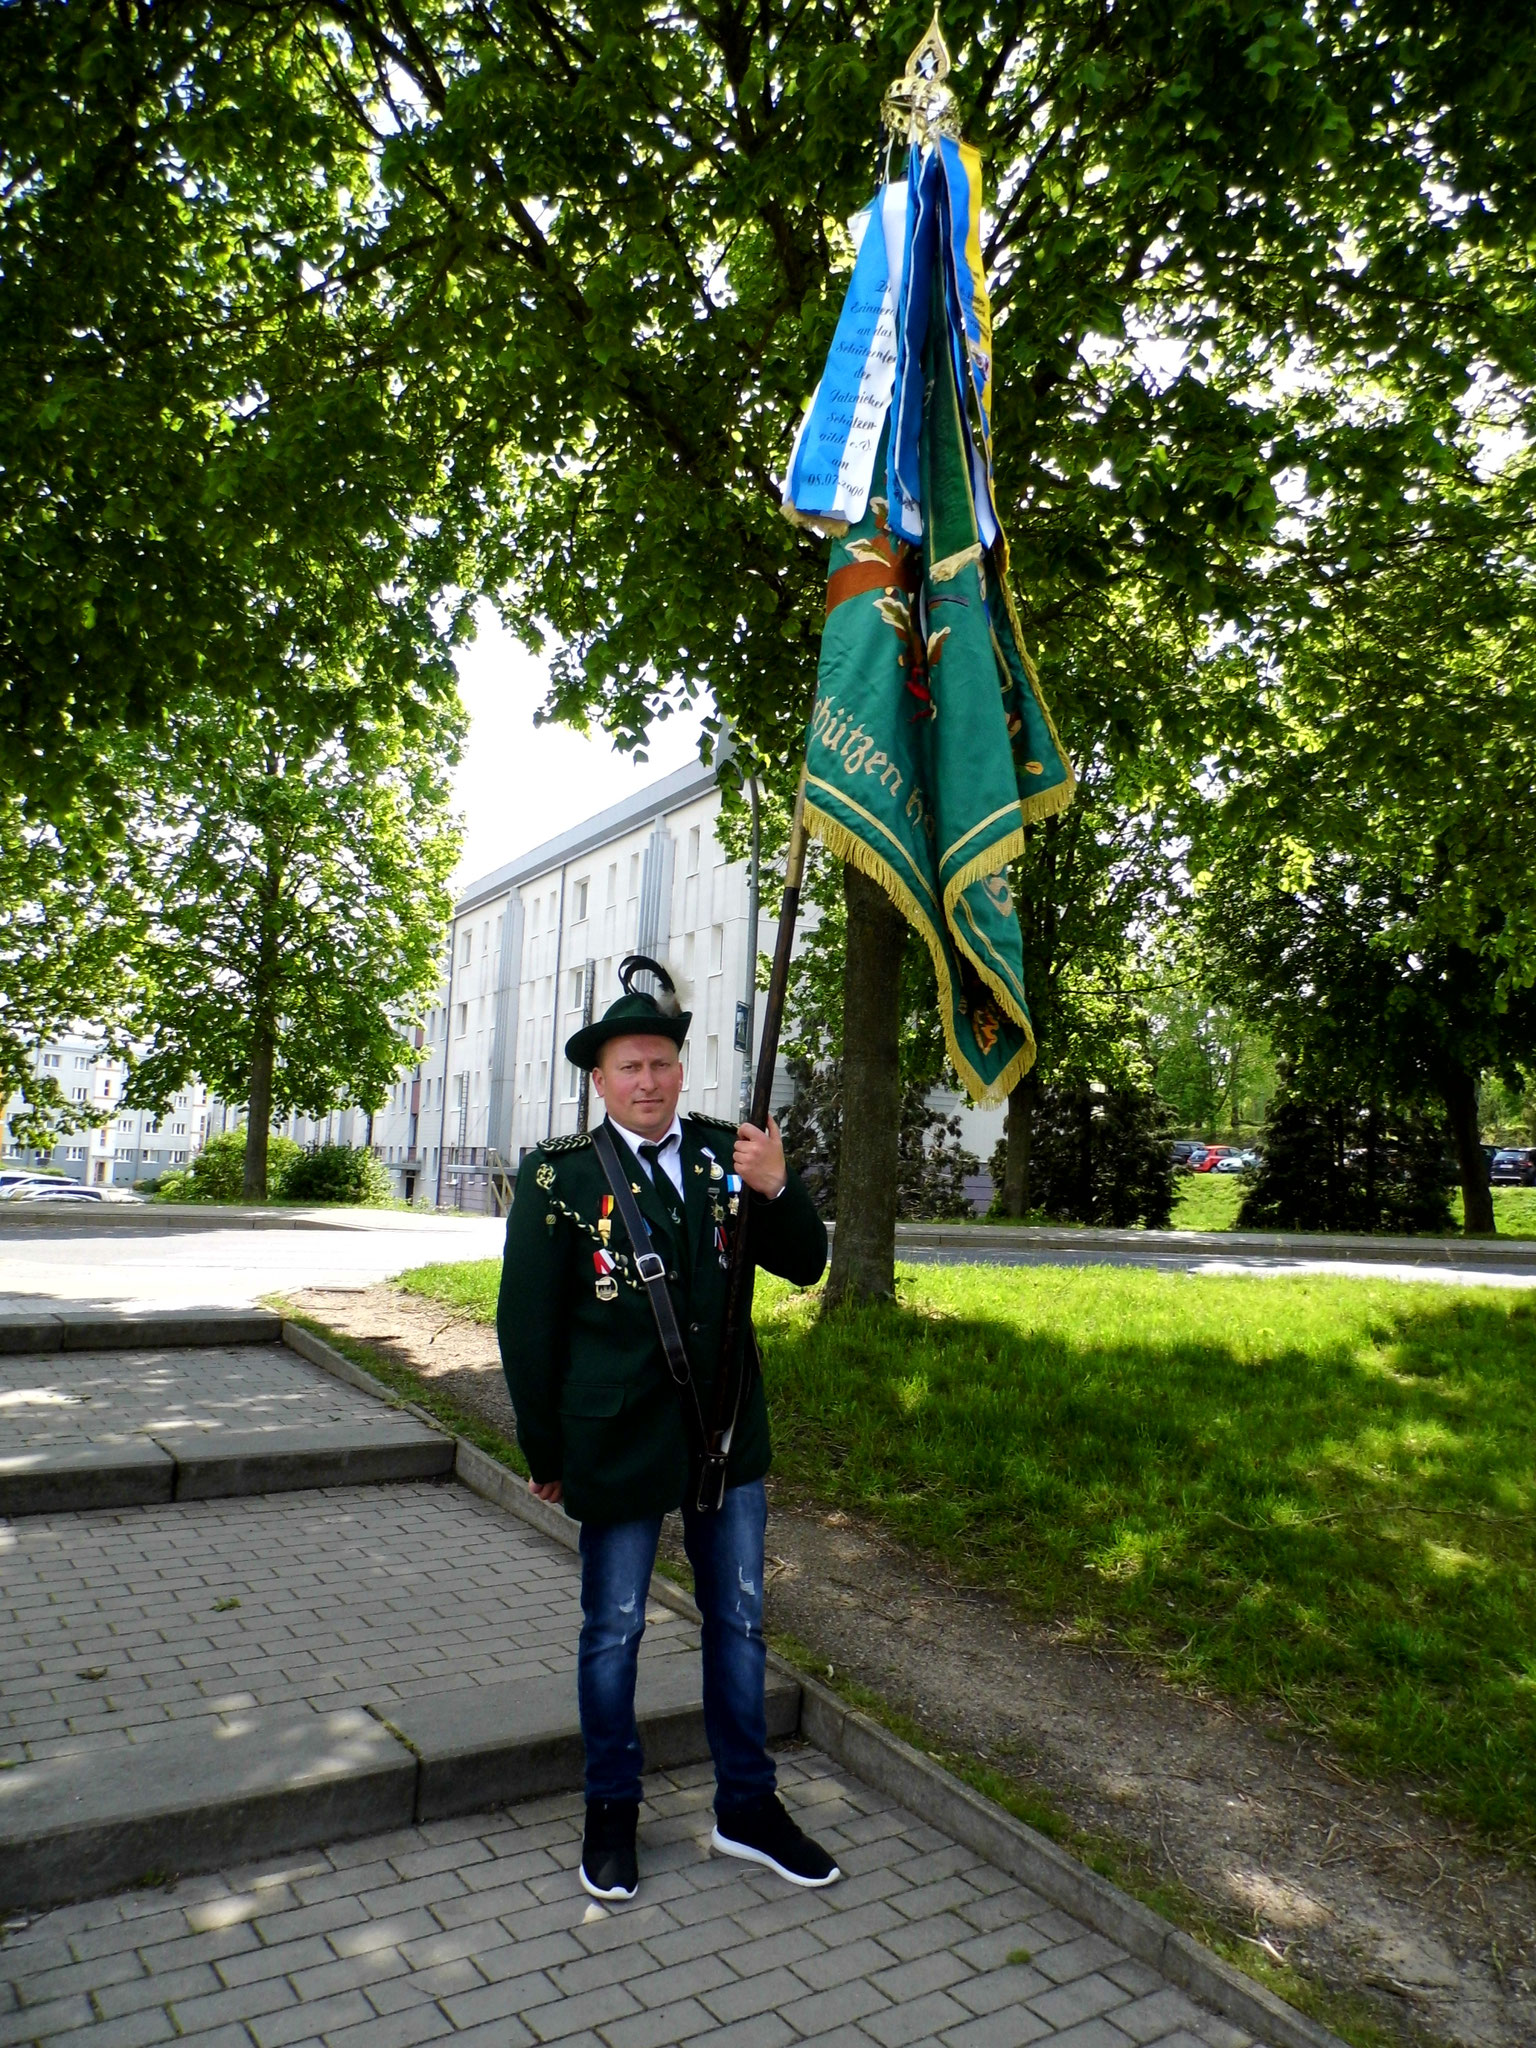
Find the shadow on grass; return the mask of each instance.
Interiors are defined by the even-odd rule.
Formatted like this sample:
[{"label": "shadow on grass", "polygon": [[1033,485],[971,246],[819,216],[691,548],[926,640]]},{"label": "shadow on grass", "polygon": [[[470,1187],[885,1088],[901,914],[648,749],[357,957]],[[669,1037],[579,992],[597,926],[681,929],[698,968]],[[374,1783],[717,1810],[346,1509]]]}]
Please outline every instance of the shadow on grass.
[{"label": "shadow on grass", "polygon": [[1004,1293],[981,1268],[914,1281],[921,1303],[812,1317],[790,1297],[765,1304],[766,1363],[779,1470],[826,1499],[862,1510],[972,1580],[1006,1589],[1029,1611],[1067,1617],[1157,1658],[1179,1680],[1277,1701],[1375,1772],[1408,1772],[1430,1783],[1448,1809],[1529,1850],[1536,1837],[1536,1305],[1510,1298],[1368,1288],[1355,1281],[1253,1283],[1053,1273]]}]

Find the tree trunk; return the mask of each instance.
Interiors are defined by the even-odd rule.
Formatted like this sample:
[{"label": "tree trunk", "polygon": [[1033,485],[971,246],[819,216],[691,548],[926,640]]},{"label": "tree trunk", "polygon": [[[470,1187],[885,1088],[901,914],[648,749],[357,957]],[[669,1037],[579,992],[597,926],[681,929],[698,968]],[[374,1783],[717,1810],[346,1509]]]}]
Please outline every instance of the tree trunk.
[{"label": "tree trunk", "polygon": [[1441,1093],[1457,1158],[1464,1203],[1464,1234],[1468,1236],[1494,1236],[1496,1229],[1488,1171],[1488,1161],[1482,1147],[1479,1128],[1476,1078],[1460,1067],[1449,1069],[1442,1080]]},{"label": "tree trunk", "polygon": [[900,1112],[900,983],[906,922],[879,885],[850,865],[844,865],[844,889],[847,912],[847,946],[844,982],[841,1139],[837,1187],[837,1218],[827,1303],[893,1297]]},{"label": "tree trunk", "polygon": [[244,1157],[243,1196],[249,1202],[263,1202],[267,1199],[268,1141],[272,1105],[275,1046],[271,1030],[258,1026],[255,1034],[251,1081],[247,1112],[247,1137]]},{"label": "tree trunk", "polygon": [[1039,1094],[1037,1071],[1032,1068],[1015,1085],[1008,1098],[1005,1162],[1002,1201],[1004,1213],[1011,1218],[1023,1218],[1031,1208],[1031,1165],[1035,1115]]}]

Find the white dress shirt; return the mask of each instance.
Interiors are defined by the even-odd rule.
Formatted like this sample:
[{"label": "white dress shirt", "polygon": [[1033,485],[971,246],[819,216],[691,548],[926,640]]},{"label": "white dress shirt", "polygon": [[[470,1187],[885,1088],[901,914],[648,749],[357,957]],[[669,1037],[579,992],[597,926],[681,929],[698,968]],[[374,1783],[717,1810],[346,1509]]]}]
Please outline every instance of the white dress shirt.
[{"label": "white dress shirt", "polygon": [[[658,1163],[671,1182],[679,1197],[683,1197],[684,1187],[681,1159],[682,1129],[680,1115],[675,1113],[670,1128],[659,1140],[645,1138],[619,1123],[610,1113],[605,1118],[617,1134],[639,1158],[641,1145],[647,1143],[658,1146]],[[641,1168],[647,1170],[645,1161],[640,1159]]]}]

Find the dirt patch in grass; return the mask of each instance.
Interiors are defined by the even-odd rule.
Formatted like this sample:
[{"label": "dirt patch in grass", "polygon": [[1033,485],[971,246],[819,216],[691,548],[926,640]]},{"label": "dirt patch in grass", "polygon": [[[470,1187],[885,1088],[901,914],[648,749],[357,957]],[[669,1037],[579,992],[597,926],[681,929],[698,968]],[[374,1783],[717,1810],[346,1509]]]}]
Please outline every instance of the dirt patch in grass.
[{"label": "dirt patch in grass", "polygon": [[[878,1699],[936,1750],[974,1761],[1022,1811],[1195,1931],[1361,2043],[1430,2037],[1478,2048],[1529,2048],[1536,1988],[1536,1884],[1528,1865],[1494,1855],[1407,1790],[1361,1783],[1334,1753],[1275,1711],[1236,1709],[1171,1684],[1141,1660],[1075,1638],[1069,1629],[1022,1622],[1006,1597],[962,1584],[861,1517],[773,1483],[767,1611],[770,1630],[838,1683]],[[512,1418],[491,1329],[441,1304],[386,1285],[359,1292],[312,1291],[293,1297],[294,1307],[380,1356],[499,1437],[510,1438]]]}]

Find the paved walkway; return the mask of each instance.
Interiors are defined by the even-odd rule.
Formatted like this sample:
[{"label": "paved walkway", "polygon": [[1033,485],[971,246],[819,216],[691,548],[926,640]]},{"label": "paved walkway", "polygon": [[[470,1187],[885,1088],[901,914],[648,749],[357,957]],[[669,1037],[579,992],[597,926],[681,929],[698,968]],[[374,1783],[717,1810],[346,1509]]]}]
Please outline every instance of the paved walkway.
[{"label": "paved walkway", "polygon": [[[579,1891],[580,1799],[572,1793],[282,1852],[169,1884],[155,1875],[191,1854],[171,1787],[141,1886],[51,1910],[16,1912],[0,1934],[0,2042],[118,2048],[179,2039],[207,2048],[395,2048],[462,2036],[486,2048],[562,2042],[574,2048],[657,2048],[705,2037],[720,2048],[889,2048],[929,2041],[951,2048],[1244,2048],[1252,2037],[1210,2014],[1124,1951],[807,1746],[782,1755],[785,1799],[838,1855],[847,1881],[810,1895],[708,1851],[710,1771],[690,1762],[650,1777],[642,1829],[642,1893],[633,1907],[605,1911]],[[77,1513],[17,1514],[0,1528],[0,1826],[30,1782],[162,1784],[141,1765],[184,1752],[205,1774],[251,1730],[365,1726],[407,1803],[431,1756],[391,1737],[556,1693],[569,1716],[578,1576],[572,1551],[456,1484],[388,1482]],[[5,1359],[0,1399],[39,1426],[92,1409],[118,1434],[156,1429],[292,1431],[298,1415],[330,1428],[372,1403],[278,1346],[231,1346]],[[670,1608],[649,1612],[646,1657],[654,1674],[696,1666],[696,1632]]]},{"label": "paved walkway", "polygon": [[204,2048],[324,2043],[327,2048],[399,2048],[449,2038],[487,2048],[558,2042],[569,2048],[659,2048],[706,2036],[712,2048],[886,2048],[936,2040],[948,2048],[1132,2048],[1240,2048],[1250,2037],[1209,2015],[1107,1941],[806,1750],[780,1760],[785,1799],[837,1854],[847,1880],[823,1895],[792,1891],[769,1874],[708,1855],[710,1772],[703,1765],[649,1778],[642,1835],[644,1882],[635,1905],[610,1912],[583,1897],[576,1882],[582,1811],[575,1795],[396,1832],[181,1884],[61,1909],[10,1935],[0,1954],[13,2005],[0,2015],[0,2042],[120,2048],[181,2038]]}]

